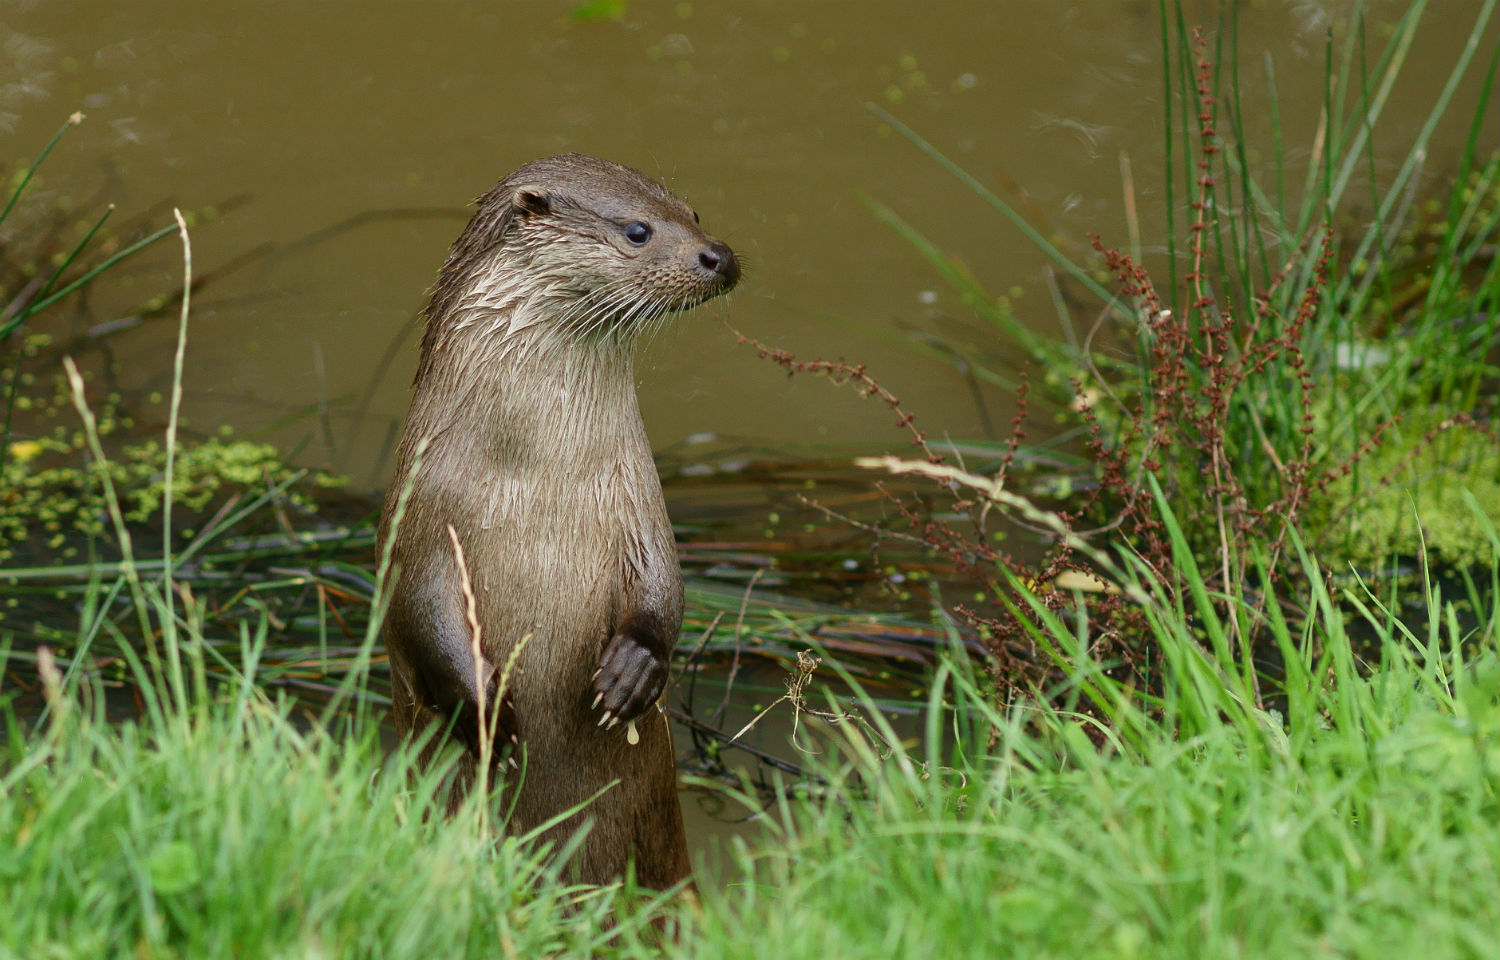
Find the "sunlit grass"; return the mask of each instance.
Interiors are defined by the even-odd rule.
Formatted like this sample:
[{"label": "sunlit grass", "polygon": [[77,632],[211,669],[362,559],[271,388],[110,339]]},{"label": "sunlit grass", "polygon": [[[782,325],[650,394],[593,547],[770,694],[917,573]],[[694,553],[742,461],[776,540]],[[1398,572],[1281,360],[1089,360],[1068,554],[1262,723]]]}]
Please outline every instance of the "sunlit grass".
[{"label": "sunlit grass", "polygon": [[[1199,617],[1164,604],[1152,608],[1153,636],[1167,662],[1159,699],[1144,701],[1108,678],[1104,665],[1080,656],[1065,683],[1111,718],[1107,725],[1040,701],[997,712],[962,668],[945,667],[932,695],[953,709],[932,711],[927,743],[889,753],[857,736],[848,738],[831,803],[791,801],[767,813],[778,825],[778,839],[760,851],[739,850],[740,877],[712,892],[679,951],[691,957],[1296,957],[1494,957],[1500,925],[1500,651],[1491,608],[1478,629],[1461,627],[1452,601],[1432,593],[1422,605],[1428,626],[1416,637],[1351,588],[1342,599],[1369,612],[1352,622],[1314,569],[1314,583],[1307,624],[1274,628],[1292,665],[1270,711],[1254,710],[1238,664],[1203,651]],[[1073,651],[1087,644],[1087,627],[1052,620],[1048,641]],[[1379,636],[1355,649],[1354,630]]]}]

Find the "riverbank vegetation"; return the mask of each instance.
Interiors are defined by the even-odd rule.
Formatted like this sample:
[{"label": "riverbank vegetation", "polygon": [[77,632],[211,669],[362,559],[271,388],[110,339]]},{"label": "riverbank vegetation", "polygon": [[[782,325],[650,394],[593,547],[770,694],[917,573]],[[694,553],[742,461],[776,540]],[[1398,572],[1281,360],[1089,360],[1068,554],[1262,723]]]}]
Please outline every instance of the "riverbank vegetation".
[{"label": "riverbank vegetation", "polygon": [[[1057,262],[1061,337],[1042,337],[915,227],[872,199],[876,216],[909,237],[991,332],[1020,345],[1025,359],[1005,366],[956,342],[939,351],[1024,397],[1011,440],[956,448],[932,442],[866,369],[758,348],[782,367],[850,382],[893,410],[916,458],[871,457],[830,483],[797,477],[829,528],[873,540],[874,559],[846,540],[799,558],[773,516],[756,546],[689,525],[680,531],[690,587],[676,712],[702,746],[699,781],[750,820],[691,894],[572,886],[549,853],[496,834],[492,806],[438,815],[430,784],[381,728],[386,705],[378,626],[383,577],[366,503],[233,438],[180,436],[177,394],[163,399],[164,441],[110,438],[133,415],[75,365],[34,376],[50,292],[86,275],[76,254],[17,296],[6,404],[47,431],[4,436],[0,622],[0,957],[427,956],[950,957],[1495,956],[1500,917],[1500,534],[1494,413],[1500,308],[1500,161],[1480,149],[1499,56],[1479,45],[1497,3],[1489,2],[1419,138],[1394,173],[1374,175],[1370,138],[1425,6],[1415,2],[1376,51],[1355,19],[1330,47],[1327,111],[1309,162],[1294,170],[1273,118],[1273,165],[1250,164],[1232,21],[1200,34],[1162,4],[1168,165],[1183,177],[1167,201],[1164,249],[1098,239],[1094,260]],[[741,754],[725,709],[743,655],[788,665],[788,687],[741,712],[797,717],[785,755]],[[1463,155],[1438,193],[1419,185],[1431,132],[1463,83],[1484,85]],[[1060,416],[1071,454],[1038,471],[1028,406]],[[1035,227],[894,116],[882,118],[1022,229]],[[878,526],[836,495],[871,474],[893,522]],[[731,664],[718,710],[693,707],[705,662]],[[818,565],[868,576],[863,590],[814,582]],[[186,335],[193,284],[188,256],[181,298],[163,297]],[[1348,195],[1358,187],[1374,218],[1351,228]],[[904,661],[927,671],[897,692],[889,677]],[[146,236],[189,236],[185,221]]]},{"label": "riverbank vegetation", "polygon": [[[1138,607],[1110,584],[1084,545],[1137,555],[1168,584],[1177,561],[1151,492],[1157,488],[1173,506],[1211,595],[1228,598],[1246,581],[1262,596],[1254,615],[1228,629],[1245,665],[1259,656],[1271,595],[1305,591],[1306,568],[1287,540],[1294,532],[1322,565],[1382,584],[1430,568],[1459,578],[1487,556],[1487,543],[1459,504],[1468,494],[1491,516],[1500,511],[1500,432],[1494,427],[1500,328],[1500,156],[1482,147],[1500,55],[1480,42],[1493,27],[1494,3],[1485,3],[1439,94],[1400,161],[1380,170],[1372,153],[1382,111],[1426,8],[1415,2],[1391,25],[1386,44],[1373,49],[1358,17],[1329,46],[1323,120],[1297,168],[1282,141],[1271,60],[1265,65],[1270,145],[1252,140],[1232,17],[1214,35],[1185,25],[1180,11],[1161,4],[1162,51],[1169,90],[1163,122],[1166,177],[1163,244],[1147,248],[1129,177],[1126,182],[1127,237],[1118,245],[1095,234],[1092,260],[1071,260],[1010,204],[884,109],[879,117],[1054,257],[1058,336],[1049,338],[979,286],[967,269],[889,207],[871,198],[872,210],[936,267],[980,324],[1020,350],[1021,358],[1001,362],[983,341],[952,341],[940,352],[990,382],[1016,384],[1021,401],[1010,442],[996,443],[989,459],[967,457],[969,470],[1007,480],[1035,408],[1071,426],[1060,435],[1084,455],[1072,476],[1013,477],[1054,505],[1071,538],[1049,535],[1037,561],[1034,523],[961,496],[953,498],[969,525],[934,524],[913,500],[901,507],[914,534],[982,579],[996,567],[1009,569],[1020,589],[997,580],[994,596],[956,609],[987,640],[1000,683],[1021,691],[1046,680],[1053,662],[1037,651],[1016,611],[1038,598],[1055,614],[1075,608],[1081,582],[1097,649],[1142,687],[1150,687],[1156,662],[1133,641],[1142,634]],[[1460,92],[1476,92],[1463,146],[1432,196],[1420,188],[1432,137]],[[1259,148],[1272,161],[1257,167],[1247,158]],[[944,460],[944,450],[924,448],[925,460]],[[1374,215],[1355,222],[1356,207]]]},{"label": "riverbank vegetation", "polygon": [[[1069,690],[1000,708],[960,653],[945,660],[931,683],[924,735],[905,744],[868,703],[861,708],[871,732],[851,723],[829,729],[812,778],[763,812],[763,837],[736,843],[720,875],[700,881],[701,904],[568,886],[536,851],[483,830],[477,810],[451,819],[433,815],[426,783],[407,785],[408,752],[387,753],[370,711],[312,712],[254,682],[270,628],[265,619],[244,624],[234,683],[209,683],[197,609],[146,593],[164,648],[132,661],[144,701],[141,721],[112,723],[97,684],[42,661],[48,712],[29,732],[12,715],[0,788],[1,951],[10,956],[84,956],[128,948],[138,955],[656,956],[655,915],[681,927],[665,951],[693,957],[908,955],[936,948],[953,957],[1032,956],[1384,956],[1415,948],[1432,957],[1491,957],[1499,914],[1500,663],[1493,592],[1476,629],[1436,584],[1415,591],[1426,624],[1416,631],[1382,599],[1309,570],[1309,615],[1297,625],[1278,618],[1272,631],[1287,660],[1275,707],[1255,708],[1256,691],[1231,652],[1204,648],[1194,635],[1225,630],[1185,552],[1182,591],[1201,602],[1180,608],[1158,593],[1144,603],[1163,666],[1151,697],[1109,679],[1108,665],[1091,660],[1075,624],[1044,617],[1040,640],[1069,659]],[[1493,525],[1476,512],[1475,520],[1500,554]]]}]

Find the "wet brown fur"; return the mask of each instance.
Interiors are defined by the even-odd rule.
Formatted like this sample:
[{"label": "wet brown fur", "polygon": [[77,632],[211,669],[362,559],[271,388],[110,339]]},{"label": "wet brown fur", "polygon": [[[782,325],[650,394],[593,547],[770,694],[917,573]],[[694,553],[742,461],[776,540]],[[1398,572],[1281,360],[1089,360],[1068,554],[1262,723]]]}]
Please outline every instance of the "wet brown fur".
[{"label": "wet brown fur", "polygon": [[[477,746],[475,671],[448,526],[452,523],[463,545],[477,603],[487,697],[515,644],[529,635],[508,688],[505,729],[518,740],[525,776],[509,775],[514,809],[507,831],[522,834],[604,789],[603,795],[546,835],[561,844],[587,821],[594,823],[571,865],[579,880],[601,883],[617,879],[631,860],[642,885],[663,889],[688,875],[670,729],[654,703],[681,623],[683,594],[673,538],[633,389],[632,343],[645,326],[729,290],[739,277],[732,251],[700,230],[691,210],[654,180],[620,165],[577,154],[528,163],[486,194],[441,271],[430,302],[415,390],[380,531],[398,574],[383,630],[393,672],[394,717],[403,736],[448,726],[466,749],[454,803],[472,779]],[[624,231],[636,222],[651,225],[651,242],[637,247]],[[628,745],[624,720],[635,719],[641,742]],[[392,532],[396,501],[409,488],[404,515]],[[446,744],[438,734],[428,743],[428,759]]]}]

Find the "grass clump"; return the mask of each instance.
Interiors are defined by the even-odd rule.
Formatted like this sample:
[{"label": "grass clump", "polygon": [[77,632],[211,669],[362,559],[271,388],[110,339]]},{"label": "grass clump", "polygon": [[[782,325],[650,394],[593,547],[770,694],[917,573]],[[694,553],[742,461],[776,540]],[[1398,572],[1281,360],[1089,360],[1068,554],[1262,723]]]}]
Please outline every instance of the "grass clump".
[{"label": "grass clump", "polygon": [[[255,681],[270,624],[243,627],[234,682],[215,682],[206,671],[201,611],[186,602],[172,614],[149,580],[139,593],[170,642],[131,659],[144,700],[138,719],[111,723],[101,689],[42,658],[45,716],[23,724],[12,687],[0,780],[0,956],[63,957],[130,951],[140,956],[745,956],[1146,957],[1384,957],[1411,950],[1437,958],[1492,956],[1500,896],[1500,600],[1466,617],[1433,585],[1418,595],[1418,616],[1351,583],[1339,588],[1307,558],[1306,621],[1295,625],[1274,615],[1269,629],[1286,660],[1282,680],[1259,691],[1228,645],[1199,642],[1228,630],[1186,552],[1177,590],[1160,590],[1139,566],[1115,572],[1138,600],[1162,660],[1159,687],[1144,692],[1110,677],[1079,599],[1066,619],[1036,600],[1030,614],[1037,643],[1066,664],[1062,686],[1000,709],[956,643],[929,685],[924,735],[905,743],[867,702],[862,725],[804,718],[830,749],[810,760],[817,790],[792,789],[760,813],[770,832],[753,847],[739,841],[718,883],[700,885],[701,904],[645,902],[626,889],[570,887],[546,852],[492,833],[478,810],[443,817],[433,772],[413,778],[409,748],[388,757],[356,677],[340,692],[355,709],[300,715],[288,699],[270,700]],[[1485,566],[1500,583],[1500,536],[1476,516],[1491,545]],[[1238,593],[1227,606],[1237,617],[1261,616],[1253,599]],[[1187,545],[1169,508],[1158,501],[1162,521],[1180,550]],[[680,932],[662,943],[648,924],[657,915]]]},{"label": "grass clump", "polygon": [[[1231,547],[1239,526],[1255,526],[1268,517],[1309,521],[1308,538],[1336,549],[1337,533],[1320,527],[1329,514],[1307,515],[1314,499],[1354,505],[1380,484],[1359,462],[1384,442],[1405,452],[1433,427],[1469,428],[1494,406],[1500,263],[1493,253],[1500,208],[1500,158],[1480,154],[1481,136],[1500,58],[1478,59],[1497,4],[1483,3],[1443,88],[1393,174],[1377,175],[1371,141],[1428,5],[1415,1],[1394,21],[1384,48],[1368,49],[1364,22],[1357,10],[1328,40],[1323,116],[1304,165],[1294,169],[1283,146],[1271,54],[1265,64],[1271,119],[1271,148],[1250,142],[1234,11],[1228,8],[1214,32],[1188,28],[1180,3],[1159,2],[1164,69],[1165,255],[1142,247],[1134,215],[1125,249],[1094,237],[1095,258],[1079,262],[1067,257],[1007,202],[888,112],[875,112],[1054,258],[1059,277],[1077,297],[1055,296],[1057,335],[1042,333],[1044,317],[1025,325],[1004,300],[985,291],[965,268],[883,203],[869,201],[877,216],[911,241],[990,330],[1019,345],[1044,371],[1039,390],[1093,433],[1104,517],[1140,501],[1148,472],[1183,498],[1185,532],[1210,551]],[[1414,203],[1433,134],[1466,82],[1481,92],[1452,181],[1427,203]],[[946,351],[969,367],[994,367],[983,353],[955,342]],[[1014,373],[988,369],[983,378],[998,385],[1018,382]],[[1125,208],[1137,209],[1132,185],[1126,181]],[[1358,220],[1348,210],[1359,204],[1375,214]],[[1256,148],[1270,160],[1252,165],[1246,158]],[[1329,486],[1353,473],[1352,488]],[[1301,172],[1302,190],[1286,186]]]},{"label": "grass clump", "polygon": [[[1258,709],[1239,663],[1206,651],[1193,639],[1211,611],[1182,609],[1159,594],[1149,605],[1152,632],[1165,660],[1158,692],[1147,696],[1110,679],[1107,665],[1089,657],[1090,628],[1053,617],[1038,603],[1043,644],[1072,653],[1065,689],[1003,711],[956,660],[943,667],[933,688],[927,740],[918,750],[848,736],[829,777],[843,803],[788,802],[772,813],[781,835],[768,850],[738,854],[743,877],[708,895],[705,914],[692,920],[681,953],[696,958],[869,956],[1022,957],[1386,957],[1414,953],[1433,958],[1494,956],[1500,920],[1500,653],[1493,605],[1481,630],[1460,628],[1452,604],[1433,591],[1421,598],[1430,627],[1418,637],[1353,587],[1336,596],[1312,567],[1311,617],[1300,629],[1278,620],[1273,632],[1293,663],[1269,710]],[[1359,664],[1351,633],[1378,630],[1378,666]],[[1255,607],[1239,596],[1232,608],[1251,616]],[[1192,596],[1202,578],[1180,590]]]},{"label": "grass clump", "polygon": [[268,701],[247,678],[245,685],[196,700],[186,712],[169,708],[159,722],[112,724],[102,714],[102,702],[55,679],[47,722],[34,732],[20,729],[13,713],[0,780],[0,955],[30,958],[132,955],[155,957],[285,956],[382,957],[587,955],[601,946],[617,900],[616,892],[570,888],[536,850],[476,835],[471,818],[448,820],[432,801],[431,783],[413,791],[409,783],[413,758],[403,750],[387,762],[375,722],[338,734],[298,717],[289,703]]}]

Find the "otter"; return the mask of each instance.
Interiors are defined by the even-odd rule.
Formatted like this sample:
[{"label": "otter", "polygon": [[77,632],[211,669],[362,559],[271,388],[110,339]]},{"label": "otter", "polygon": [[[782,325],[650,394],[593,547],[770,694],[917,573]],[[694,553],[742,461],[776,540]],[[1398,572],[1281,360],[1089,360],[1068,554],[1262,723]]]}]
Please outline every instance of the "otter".
[{"label": "otter", "polygon": [[[675,544],[633,384],[633,344],[643,332],[736,286],[741,268],[730,247],[701,230],[697,214],[658,182],[629,167],[589,156],[570,154],[527,163],[485,194],[444,264],[430,298],[414,391],[378,536],[395,572],[383,629],[391,669],[394,719],[403,736],[427,733],[424,762],[454,738],[463,748],[450,808],[471,788],[480,751],[480,701],[493,707],[505,666],[516,653],[499,713],[501,727],[496,780],[520,759],[521,774],[510,774],[508,834],[527,834],[575,806],[588,804],[544,833],[559,845],[592,822],[569,867],[579,881],[604,884],[623,876],[631,863],[641,886],[664,890],[690,874],[669,726],[659,707],[685,603]],[[479,671],[452,537],[461,543],[481,637]]]}]

